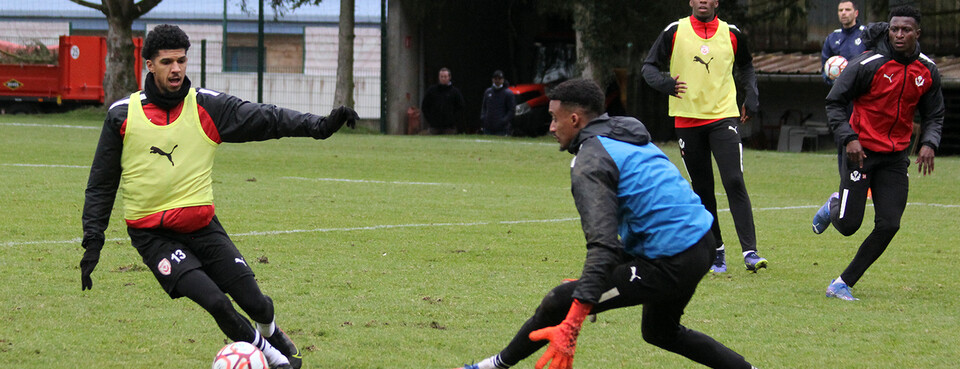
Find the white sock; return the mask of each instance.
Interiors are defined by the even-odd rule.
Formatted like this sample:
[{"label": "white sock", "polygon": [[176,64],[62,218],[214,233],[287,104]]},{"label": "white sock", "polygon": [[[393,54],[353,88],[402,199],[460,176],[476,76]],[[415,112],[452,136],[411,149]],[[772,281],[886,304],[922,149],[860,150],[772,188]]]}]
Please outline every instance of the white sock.
[{"label": "white sock", "polygon": [[842,280],[842,277],[839,277],[835,279],[834,283],[841,283],[845,285],[847,284]]},{"label": "white sock", "polygon": [[497,354],[481,361],[477,365],[479,369],[506,369],[510,367],[503,363],[500,359],[499,354]]},{"label": "white sock", "polygon": [[264,337],[268,338],[272,336],[275,331],[276,326],[275,323],[275,319],[270,322],[271,323],[265,324],[261,324],[263,323],[256,322],[256,328],[259,333]]},{"label": "white sock", "polygon": [[266,358],[270,367],[275,367],[280,365],[289,364],[288,358],[275,348],[257,331],[255,331],[255,337],[252,343],[259,348]]}]

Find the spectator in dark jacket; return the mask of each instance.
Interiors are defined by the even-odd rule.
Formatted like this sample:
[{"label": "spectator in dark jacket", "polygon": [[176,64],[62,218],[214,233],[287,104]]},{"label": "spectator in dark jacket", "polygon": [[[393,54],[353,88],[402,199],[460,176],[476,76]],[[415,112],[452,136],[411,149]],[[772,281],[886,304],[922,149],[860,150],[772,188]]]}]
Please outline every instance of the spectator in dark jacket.
[{"label": "spectator in dark jacket", "polygon": [[505,136],[511,134],[511,122],[514,117],[516,104],[514,94],[506,85],[502,71],[496,70],[492,76],[492,86],[485,91],[481,110],[481,120],[483,133],[489,135],[494,135]]},{"label": "spectator in dark jacket", "polygon": [[[866,46],[862,39],[862,35],[865,28],[858,20],[859,12],[854,2],[849,0],[841,0],[838,4],[838,18],[841,24],[841,28],[835,30],[825,38],[821,53],[821,60],[820,64],[822,69],[828,59],[833,56],[838,55],[843,57],[848,61],[866,51]],[[826,71],[823,71],[823,77],[825,82],[829,85],[833,85],[833,80],[826,75]]]},{"label": "spectator in dark jacket", "polygon": [[426,119],[429,129],[432,134],[453,134],[457,133],[457,124],[460,120],[463,109],[465,105],[464,100],[459,90],[451,84],[451,71],[445,67],[439,70],[438,84],[430,87],[426,92],[423,98],[421,106],[423,114]]}]

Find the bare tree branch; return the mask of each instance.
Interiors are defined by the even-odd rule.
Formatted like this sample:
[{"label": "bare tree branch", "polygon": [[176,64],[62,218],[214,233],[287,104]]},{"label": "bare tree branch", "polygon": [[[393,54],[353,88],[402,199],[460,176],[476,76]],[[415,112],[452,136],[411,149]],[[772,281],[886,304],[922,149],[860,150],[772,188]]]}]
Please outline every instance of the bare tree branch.
[{"label": "bare tree branch", "polygon": [[139,18],[139,17],[148,12],[158,5],[162,0],[143,0],[135,5],[135,17]]},{"label": "bare tree branch", "polygon": [[104,10],[103,5],[89,2],[88,1],[80,0],[68,0],[70,1],[77,4],[87,7],[95,9],[99,11],[104,12]]}]

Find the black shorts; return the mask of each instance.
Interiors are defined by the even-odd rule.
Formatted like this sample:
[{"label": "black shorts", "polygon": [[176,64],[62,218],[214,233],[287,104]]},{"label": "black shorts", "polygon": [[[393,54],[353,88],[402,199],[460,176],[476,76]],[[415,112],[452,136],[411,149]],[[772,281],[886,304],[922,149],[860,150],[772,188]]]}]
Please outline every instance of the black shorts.
[{"label": "black shorts", "polygon": [[215,215],[209,225],[191,233],[179,233],[163,229],[139,229],[127,227],[133,245],[141,255],[143,263],[152,271],[156,279],[171,298],[182,297],[175,289],[177,282],[184,273],[198,269],[207,274],[222,290],[230,284],[243,277],[255,275],[252,270],[220,224]]},{"label": "black shorts", "polygon": [[636,258],[617,266],[609,273],[607,282],[612,287],[602,295],[598,305],[593,308],[595,312],[642,304],[648,307],[664,306],[667,312],[681,314],[684,308],[693,295],[697,286],[708,270],[715,257],[716,251],[714,247],[715,241],[711,233],[707,232],[698,242],[686,250],[673,256],[654,260]]}]

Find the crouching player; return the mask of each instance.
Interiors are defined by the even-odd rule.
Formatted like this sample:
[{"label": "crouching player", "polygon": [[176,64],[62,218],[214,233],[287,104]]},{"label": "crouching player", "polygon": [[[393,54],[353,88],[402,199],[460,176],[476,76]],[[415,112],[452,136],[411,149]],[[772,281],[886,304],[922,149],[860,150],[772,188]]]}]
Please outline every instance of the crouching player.
[{"label": "crouching player", "polygon": [[699,282],[709,269],[716,253],[711,228],[713,218],[669,159],[652,143],[644,125],[633,118],[601,115],[605,96],[597,84],[589,80],[575,79],[560,84],[550,93],[549,111],[553,118],[550,129],[560,144],[560,148],[576,155],[571,164],[572,192],[586,239],[587,254],[581,278],[575,282],[561,284],[548,293],[532,316],[501,353],[462,368],[475,369],[509,368],[548,344],[547,350],[535,365],[542,369],[549,361],[552,369],[566,369],[572,366],[577,337],[584,319],[587,315],[618,308],[643,304],[641,329],[643,340],[712,368],[749,369],[753,367],[740,355],[705,334],[689,329],[680,324],[680,319]]},{"label": "crouching player", "polygon": [[[229,95],[208,90],[192,88],[185,72],[189,42],[187,35],[177,26],[159,25],[147,34],[142,51],[148,70],[144,90],[114,103],[108,111],[89,176],[82,218],[84,253],[80,263],[82,290],[93,288],[91,275],[97,265],[118,187],[123,189],[124,216],[131,241],[160,284],[171,298],[186,296],[211,314],[221,330],[231,340],[249,342],[262,350],[272,368],[301,368],[301,354],[288,336],[275,325],[273,301],[261,292],[253,272],[225,231],[214,212],[211,174],[215,151],[221,142],[242,142],[291,137],[327,138],[343,125],[354,126],[358,116],[352,109],[340,107],[326,117],[279,108],[273,105],[251,103]],[[235,310],[227,294],[256,322],[256,328]]]}]

